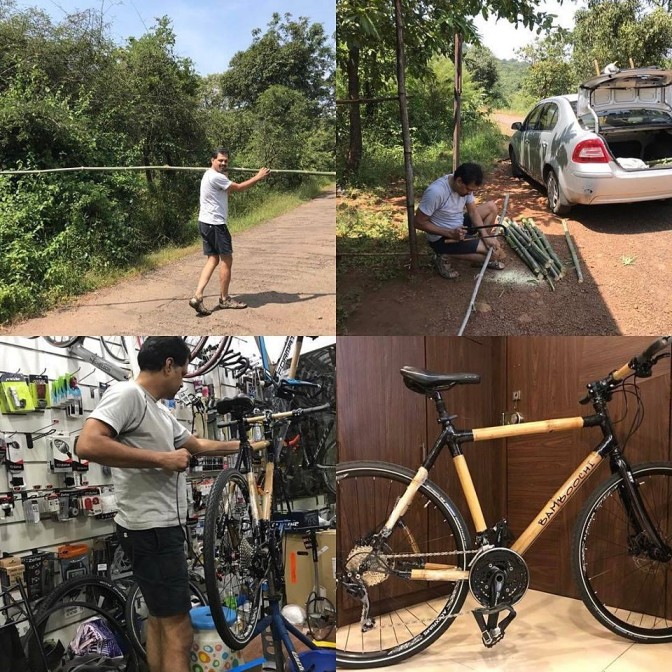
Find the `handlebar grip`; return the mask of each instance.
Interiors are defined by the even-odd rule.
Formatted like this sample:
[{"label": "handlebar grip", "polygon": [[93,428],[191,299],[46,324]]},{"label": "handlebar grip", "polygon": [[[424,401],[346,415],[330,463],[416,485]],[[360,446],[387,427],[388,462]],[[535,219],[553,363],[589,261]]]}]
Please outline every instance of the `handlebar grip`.
[{"label": "handlebar grip", "polygon": [[637,366],[641,366],[651,361],[654,355],[669,346],[672,341],[672,336],[666,336],[658,339],[652,343],[639,355],[634,357],[629,363],[624,365],[620,368],[612,373],[612,378],[616,381],[620,381],[627,377]]}]

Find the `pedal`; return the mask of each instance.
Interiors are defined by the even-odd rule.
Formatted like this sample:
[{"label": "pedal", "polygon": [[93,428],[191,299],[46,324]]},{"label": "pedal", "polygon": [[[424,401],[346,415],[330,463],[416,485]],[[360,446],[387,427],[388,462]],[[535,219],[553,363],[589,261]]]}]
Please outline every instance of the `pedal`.
[{"label": "pedal", "polygon": [[[473,614],[481,631],[483,644],[487,648],[491,648],[504,638],[505,631],[508,626],[516,616],[514,608],[509,605],[503,604],[493,608],[483,608],[474,610]],[[499,615],[505,610],[509,612],[507,616],[499,623]],[[487,624],[484,616],[487,615]]]}]

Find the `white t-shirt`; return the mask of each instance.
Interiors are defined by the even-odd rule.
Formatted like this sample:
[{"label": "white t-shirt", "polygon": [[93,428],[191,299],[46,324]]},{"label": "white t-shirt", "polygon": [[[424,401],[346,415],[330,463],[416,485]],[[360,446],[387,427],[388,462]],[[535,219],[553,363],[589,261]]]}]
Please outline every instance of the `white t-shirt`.
[{"label": "white t-shirt", "polygon": [[[151,396],[144,388],[133,381],[116,382],[106,393],[90,417],[100,420],[114,429],[117,434],[115,438],[127,446],[162,452],[169,452],[180,448],[191,435],[170,413],[166,407]],[[178,525],[178,500],[179,504],[179,519],[184,525],[187,511],[186,489],[178,474],[169,472],[159,468],[111,468],[118,508],[114,521],[127,529],[136,530]]]},{"label": "white t-shirt", "polygon": [[227,224],[228,216],[228,191],[231,181],[224,175],[209,167],[204,174],[201,181],[200,192],[200,200],[199,221],[214,225],[218,225]]},{"label": "white t-shirt", "polygon": [[[476,202],[472,193],[465,196],[461,196],[451,189],[449,180],[453,175],[446,175],[431,183],[424,193],[418,206],[419,210],[429,217],[431,222],[437,226],[451,230],[456,229],[463,226],[465,205]],[[427,233],[426,238],[433,243],[443,237],[439,235]]]}]

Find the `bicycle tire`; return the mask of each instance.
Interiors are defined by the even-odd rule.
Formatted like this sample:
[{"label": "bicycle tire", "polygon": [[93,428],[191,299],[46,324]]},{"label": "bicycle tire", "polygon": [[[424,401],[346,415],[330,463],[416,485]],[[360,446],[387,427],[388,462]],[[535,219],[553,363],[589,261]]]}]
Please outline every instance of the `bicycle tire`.
[{"label": "bicycle tire", "polygon": [[[136,653],[142,660],[146,660],[146,638],[145,623],[147,616],[144,600],[138,584],[134,583],[129,589],[126,601],[125,610],[125,620],[127,633]],[[207,599],[198,586],[194,581],[189,580],[192,607],[207,605]]]},{"label": "bicycle tire", "polygon": [[[212,487],[205,514],[203,552],[204,558],[206,590],[212,616],[219,635],[232,650],[239,650],[245,647],[254,636],[261,609],[263,580],[260,570],[264,561],[260,540],[255,538],[255,532],[250,509],[250,501],[246,479],[240,472],[233,468],[220,473]],[[229,625],[224,608],[233,609],[236,614],[236,624]]]},{"label": "bicycle tire", "polygon": [[311,637],[315,640],[324,641],[330,636],[336,626],[336,610],[332,602],[326,597],[319,595],[314,591],[309,594],[305,607],[306,613],[306,626]]},{"label": "bicycle tire", "polygon": [[43,336],[44,340],[54,347],[61,348],[67,348],[84,339],[84,336]]},{"label": "bicycle tire", "polygon": [[[196,365],[196,367],[193,371],[189,371],[184,377],[185,379],[189,379],[203,375],[209,372],[216,367],[219,362],[226,353],[232,341],[232,337],[222,337],[217,345],[214,349],[200,365]],[[206,350],[202,346],[202,350]]]},{"label": "bicycle tire", "polygon": [[[636,642],[649,643],[672,642],[672,609],[669,598],[672,581],[672,561],[658,563],[646,556],[644,550],[632,547],[638,541],[630,534],[628,519],[619,494],[620,474],[615,474],[596,489],[586,503],[575,525],[572,546],[572,570],[581,598],[592,615],[611,632]],[[662,537],[668,544],[672,544],[672,462],[657,462],[639,465],[632,468],[644,505]],[[614,554],[618,546],[623,551]]]},{"label": "bicycle tire", "polygon": [[103,351],[114,360],[121,363],[128,364],[129,360],[128,353],[124,339],[124,337],[110,336],[100,336],[99,338]]},{"label": "bicycle tire", "polygon": [[[35,618],[35,628],[29,630],[23,641],[23,647],[30,666],[29,669],[35,672],[56,672],[61,666],[61,662],[57,661],[54,668],[50,663],[46,670],[35,639],[37,635],[43,639],[49,618],[59,611],[68,608],[79,608],[88,610],[97,614],[107,621],[116,637],[121,637],[124,641],[118,643],[127,658],[125,672],[139,672],[140,668],[138,657],[123,624],[103,608],[86,602],[73,601],[57,603]],[[56,629],[60,630],[63,626],[62,621]],[[88,617],[82,617],[82,621]]]},{"label": "bicycle tire", "polygon": [[[36,618],[59,603],[78,601],[89,603],[104,609],[120,620],[124,619],[126,597],[122,590],[112,581],[103,577],[94,575],[86,575],[67,580],[60,584],[55,590],[45,597],[39,605],[36,612]],[[83,593],[87,596],[87,600],[77,600]]]},{"label": "bicycle tire", "polygon": [[[412,582],[390,571],[396,560],[381,559],[373,571],[361,564],[353,565],[357,547],[361,548],[363,559],[370,560],[370,555],[365,549],[371,536],[381,528],[395,504],[415,475],[410,469],[387,463],[362,461],[338,464],[336,468],[338,531],[336,555],[337,605],[336,661],[341,667],[363,669],[396,664],[428,647],[448,629],[461,609],[468,592],[468,581],[432,583],[429,591],[424,582]],[[421,556],[435,552],[458,552],[447,557],[461,569],[467,569],[468,557],[464,552],[472,549],[471,540],[463,517],[445,493],[428,479],[419,489],[408,509],[385,542],[388,553],[416,555],[420,563],[401,559],[399,569],[410,569],[425,564]],[[359,623],[363,602],[348,595],[344,585],[349,573],[364,576],[368,570],[370,579],[368,594],[370,605],[369,616],[375,619],[375,626],[363,633]]]}]

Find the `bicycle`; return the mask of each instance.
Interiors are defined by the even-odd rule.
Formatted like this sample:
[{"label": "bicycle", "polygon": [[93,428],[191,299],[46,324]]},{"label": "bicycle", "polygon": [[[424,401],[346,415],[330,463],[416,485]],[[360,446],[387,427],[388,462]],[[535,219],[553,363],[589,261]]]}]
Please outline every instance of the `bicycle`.
[{"label": "bicycle", "polygon": [[[205,517],[203,550],[207,596],[214,622],[220,637],[232,650],[240,650],[269,626],[275,641],[283,644],[297,670],[303,672],[304,668],[289,638],[288,631],[311,649],[318,648],[302,632],[282,617],[279,606],[284,584],[284,572],[282,556],[282,533],[286,523],[275,509],[274,482],[276,462],[289,422],[305,415],[323,412],[329,408],[329,404],[274,413],[269,410],[259,415],[252,415],[256,405],[248,396],[218,401],[217,412],[222,415],[231,414],[233,420],[222,426],[236,426],[240,447],[234,468],[223,471],[216,480],[210,493]],[[263,427],[264,440],[252,444],[247,437],[249,429],[255,426]],[[284,659],[280,645],[275,647],[277,670],[284,669]],[[258,473],[263,474],[263,480],[258,480]],[[258,496],[259,482],[263,491]]]},{"label": "bicycle", "polygon": [[[592,615],[607,629],[634,642],[672,642],[672,613],[668,602],[672,578],[672,462],[656,462],[631,466],[624,456],[608,407],[614,393],[633,377],[638,406],[630,436],[641,421],[642,404],[635,379],[651,376],[653,366],[670,353],[659,354],[672,343],[670,335],[654,341],[645,351],[605,377],[589,383],[581,404],[593,404],[593,415],[464,430],[455,428],[441,393],[456,386],[481,382],[478,373],[442,374],[409,367],[400,369],[406,387],[433,400],[442,430],[417,472],[386,462],[349,462],[337,464],[336,481],[338,504],[337,581],[338,614],[337,663],[346,668],[369,668],[399,663],[433,644],[462,613],[473,613],[486,648],[499,643],[516,615],[514,607],[523,597],[529,585],[529,571],[523,556],[604,459],[609,459],[611,477],[596,487],[576,521],[571,554],[573,573],[582,599]],[[461,447],[465,443],[530,434],[539,434],[599,426],[602,439],[555,493],[519,537],[514,541],[505,519],[488,528]],[[463,516],[448,496],[427,477],[437,458],[448,445],[477,535],[473,544]],[[460,611],[469,591],[480,605],[471,611]],[[420,585],[424,591],[410,595]]]}]

